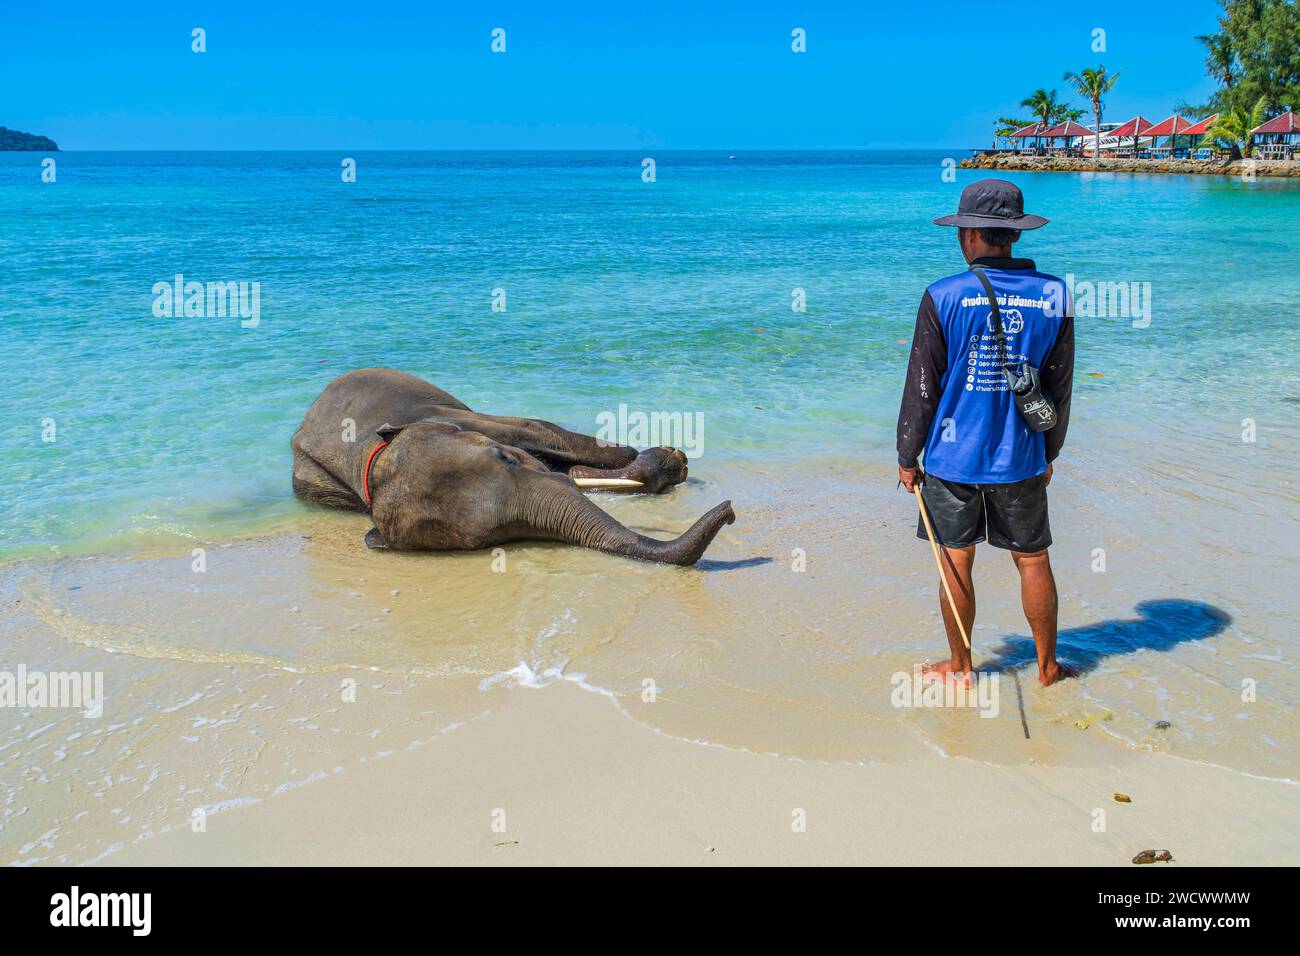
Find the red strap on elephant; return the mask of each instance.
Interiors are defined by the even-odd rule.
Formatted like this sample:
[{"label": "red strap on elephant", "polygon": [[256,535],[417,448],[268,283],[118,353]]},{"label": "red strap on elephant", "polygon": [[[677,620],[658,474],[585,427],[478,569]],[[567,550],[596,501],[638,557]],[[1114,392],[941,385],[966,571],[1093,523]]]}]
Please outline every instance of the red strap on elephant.
[{"label": "red strap on elephant", "polygon": [[377,456],[389,443],[388,441],[383,441],[372,450],[367,460],[363,474],[363,489],[366,505],[371,504],[370,481],[370,472],[374,461]]}]

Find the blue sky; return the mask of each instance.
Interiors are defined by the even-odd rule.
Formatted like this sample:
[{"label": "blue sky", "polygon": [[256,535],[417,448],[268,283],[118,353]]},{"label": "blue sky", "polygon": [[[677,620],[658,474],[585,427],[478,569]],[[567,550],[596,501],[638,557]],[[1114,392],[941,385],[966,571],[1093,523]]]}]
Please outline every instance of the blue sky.
[{"label": "blue sky", "polygon": [[[217,0],[207,3],[10,2],[0,17],[0,125],[52,136],[65,149],[520,149],[819,147],[964,147],[988,144],[995,116],[1024,113],[1015,105],[1039,85],[1065,91],[1061,73],[1099,64],[1125,71],[1107,107],[1107,119],[1164,118],[1178,101],[1203,101],[1212,90],[1195,34],[1213,31],[1219,6],[1212,0],[1100,0],[1084,5],[1004,0],[992,4],[938,0],[903,3],[701,2],[445,3],[396,1],[284,3]],[[790,33],[797,26],[807,30],[807,53],[792,53]],[[207,53],[191,53],[191,29],[207,31]],[[505,28],[507,53],[490,52],[491,30]],[[1107,52],[1092,53],[1093,28],[1106,30]]]}]

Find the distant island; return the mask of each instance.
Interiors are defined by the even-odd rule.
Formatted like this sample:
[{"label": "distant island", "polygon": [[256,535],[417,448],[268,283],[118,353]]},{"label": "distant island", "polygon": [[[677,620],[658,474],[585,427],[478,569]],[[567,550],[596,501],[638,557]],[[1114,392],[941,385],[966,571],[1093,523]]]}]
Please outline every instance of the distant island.
[{"label": "distant island", "polygon": [[47,137],[25,133],[0,126],[0,151],[58,151],[59,148],[55,142]]}]

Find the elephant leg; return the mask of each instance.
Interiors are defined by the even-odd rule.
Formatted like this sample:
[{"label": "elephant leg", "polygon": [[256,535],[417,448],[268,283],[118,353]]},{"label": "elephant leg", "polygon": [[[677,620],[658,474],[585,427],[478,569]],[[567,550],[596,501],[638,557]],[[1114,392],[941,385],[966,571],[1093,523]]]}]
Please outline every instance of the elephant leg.
[{"label": "elephant leg", "polygon": [[551,469],[575,479],[602,480],[616,479],[620,484],[588,485],[601,490],[636,493],[657,493],[682,482],[687,476],[686,456],[674,449],[660,447],[638,453],[634,448],[605,442],[595,437],[580,434],[542,420],[490,415],[473,412],[461,413],[453,412],[445,415],[441,419],[487,436],[503,445],[521,449]]},{"label": "elephant leg", "polygon": [[475,425],[475,430],[482,431],[500,442],[522,448],[551,465],[553,470],[565,472],[573,465],[581,464],[599,468],[617,468],[628,464],[637,458],[637,451],[630,447],[607,443],[596,438],[567,430],[553,423],[541,420],[502,416],[479,416],[489,421],[495,433]]},{"label": "elephant leg", "polygon": [[519,445],[575,480],[601,481],[616,480],[619,484],[588,485],[594,489],[626,493],[658,493],[684,481],[687,476],[687,459],[683,453],[673,448],[658,447],[639,452],[629,446],[613,445],[592,437],[569,431],[549,422],[527,419],[506,419],[523,430],[522,441]]}]

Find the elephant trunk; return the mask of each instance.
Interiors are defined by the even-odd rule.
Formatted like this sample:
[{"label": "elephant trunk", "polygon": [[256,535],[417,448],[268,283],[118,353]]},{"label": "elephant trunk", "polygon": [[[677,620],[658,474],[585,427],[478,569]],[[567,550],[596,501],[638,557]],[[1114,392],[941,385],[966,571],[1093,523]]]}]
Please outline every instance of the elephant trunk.
[{"label": "elephant trunk", "polygon": [[696,563],[724,524],[729,524],[736,520],[729,501],[723,502],[698,519],[691,528],[675,539],[662,541],[637,534],[595,505],[574,487],[551,478],[538,477],[552,487],[532,486],[521,510],[521,521],[536,536],[590,548],[612,554],[644,560],[687,566]]}]

